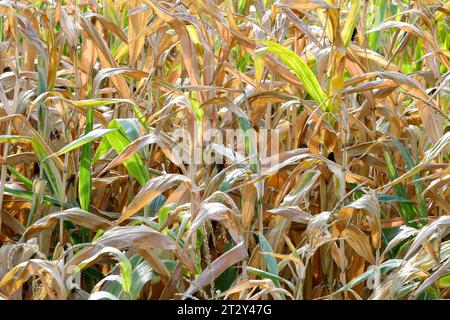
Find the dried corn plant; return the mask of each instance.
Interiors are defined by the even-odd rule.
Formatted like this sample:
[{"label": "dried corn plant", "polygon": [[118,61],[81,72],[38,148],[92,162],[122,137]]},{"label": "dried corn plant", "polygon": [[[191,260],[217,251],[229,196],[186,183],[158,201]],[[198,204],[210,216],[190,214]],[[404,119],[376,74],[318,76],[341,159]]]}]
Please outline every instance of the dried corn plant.
[{"label": "dried corn plant", "polygon": [[444,299],[450,297],[450,230],[449,31],[450,5],[447,1],[341,0],[306,1],[300,0],[164,0],[47,0],[0,1],[0,299]]}]

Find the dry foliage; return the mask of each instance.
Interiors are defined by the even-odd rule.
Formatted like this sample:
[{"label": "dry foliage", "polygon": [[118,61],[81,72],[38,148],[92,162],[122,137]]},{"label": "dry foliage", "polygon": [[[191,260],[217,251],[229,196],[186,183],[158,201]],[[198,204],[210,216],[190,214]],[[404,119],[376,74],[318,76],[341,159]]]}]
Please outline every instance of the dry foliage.
[{"label": "dry foliage", "polygon": [[[450,291],[450,226],[449,35],[450,4],[446,1],[340,0],[309,1],[277,0],[204,0],[160,1],[152,0],[54,1],[0,0],[0,163],[0,299],[448,299]],[[226,164],[182,162],[172,152],[181,145],[192,159],[194,148],[177,140],[176,131],[185,127],[193,138],[207,141],[206,129],[256,131],[279,129],[279,137],[268,135],[261,145],[249,134],[245,141],[246,157],[259,160],[252,164],[234,153],[236,146],[212,144],[214,151],[226,154]],[[273,166],[263,160],[276,155],[281,161]],[[270,146],[274,139],[280,139],[277,153]]]}]

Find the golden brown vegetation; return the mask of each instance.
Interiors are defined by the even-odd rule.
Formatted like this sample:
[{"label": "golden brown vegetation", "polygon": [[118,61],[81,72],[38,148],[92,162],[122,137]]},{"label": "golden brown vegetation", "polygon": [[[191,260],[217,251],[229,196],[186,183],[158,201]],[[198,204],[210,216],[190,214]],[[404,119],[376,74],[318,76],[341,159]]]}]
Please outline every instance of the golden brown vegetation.
[{"label": "golden brown vegetation", "polygon": [[[445,1],[337,0],[194,0],[172,1],[138,0],[90,0],[0,1],[0,231],[0,299],[426,299],[449,298],[450,287],[449,97],[449,3]],[[214,153],[226,156],[226,164],[182,161],[173,152],[181,146],[190,160],[194,158],[194,145],[178,140],[176,132],[182,127],[207,148],[207,129],[242,130],[245,154],[239,156],[235,145],[208,144]],[[254,133],[271,132],[260,145]],[[278,164],[265,161],[269,156],[279,158]]]}]

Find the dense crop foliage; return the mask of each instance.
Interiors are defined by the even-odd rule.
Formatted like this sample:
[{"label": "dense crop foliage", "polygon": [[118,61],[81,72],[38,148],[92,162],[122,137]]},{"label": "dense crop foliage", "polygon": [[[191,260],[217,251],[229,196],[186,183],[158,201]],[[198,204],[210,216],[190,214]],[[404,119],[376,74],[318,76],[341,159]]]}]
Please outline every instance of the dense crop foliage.
[{"label": "dense crop foliage", "polygon": [[447,1],[368,0],[178,0],[83,0],[21,1],[3,0],[0,9],[0,299],[441,299],[450,297],[450,155],[449,151],[450,5]]}]

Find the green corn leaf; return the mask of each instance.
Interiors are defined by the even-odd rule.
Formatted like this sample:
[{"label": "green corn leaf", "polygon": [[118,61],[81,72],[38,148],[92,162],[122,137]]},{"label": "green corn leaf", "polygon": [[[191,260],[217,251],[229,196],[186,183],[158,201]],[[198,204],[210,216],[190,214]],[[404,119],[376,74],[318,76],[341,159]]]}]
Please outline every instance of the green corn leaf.
[{"label": "green corn leaf", "polygon": [[18,178],[18,180],[22,182],[28,189],[32,189],[32,184],[33,184],[31,180],[30,180],[19,172],[14,168],[10,166],[7,166],[7,168],[12,174]]},{"label": "green corn leaf", "polygon": [[[91,142],[102,135],[99,134],[103,133],[105,134],[109,132],[101,131],[93,134],[93,126],[93,110],[94,109],[90,108],[87,113],[85,128],[85,135],[74,141],[65,148],[72,146],[73,147],[82,145],[82,151],[81,155],[79,173],[78,188],[78,192],[80,203],[81,208],[84,210],[89,211],[91,197],[92,181],[91,173],[92,169],[92,161]],[[87,231],[84,231],[84,238],[88,237]],[[89,140],[92,138],[94,140]],[[81,139],[85,139],[81,141]]]},{"label": "green corn leaf", "polygon": [[249,273],[256,275],[264,279],[267,278],[267,279],[271,279],[274,283],[277,282],[283,282],[284,280],[282,277],[275,275],[269,272],[265,271],[255,268],[247,266],[246,268]]},{"label": "green corn leaf", "polygon": [[[125,119],[120,119],[120,121],[114,120],[110,122],[109,128],[114,129],[119,129],[119,130],[112,132],[106,136],[110,145],[114,148],[114,150],[118,153],[122,152],[130,143],[130,139],[127,135],[126,129],[130,130],[131,126],[129,122],[135,119],[129,119],[129,121],[125,121]],[[149,175],[144,163],[137,152],[123,163],[131,175],[139,182],[141,186],[145,185],[149,179]]]},{"label": "green corn leaf", "polygon": [[[379,24],[384,20],[385,14],[387,7],[387,0],[382,0],[380,1],[376,1],[375,5],[374,3],[376,13],[375,16],[375,20],[371,26],[367,28],[369,29],[373,29],[371,28]],[[380,31],[375,31],[377,32],[369,33],[368,36],[369,48],[376,51],[379,51],[380,45]]]},{"label": "green corn leaf", "polygon": [[[424,190],[423,183],[419,181],[414,182],[416,194],[416,198],[418,202],[418,210],[419,214],[422,218],[426,218],[428,216],[428,212],[426,206],[426,202],[424,197],[422,194]],[[393,139],[394,146],[400,151],[407,164],[407,169],[412,170],[416,166],[407,148],[397,140]],[[414,181],[420,178],[419,174],[415,174],[413,177]]]},{"label": "green corn leaf", "polygon": [[[338,290],[334,293],[339,293],[348,290],[362,282],[365,281],[371,277],[374,277],[375,273],[375,270],[376,269],[372,268],[358,276]],[[402,263],[402,260],[396,259],[392,259],[380,264],[379,269],[380,267],[380,273],[383,274],[388,272],[399,267]]]},{"label": "green corn leaf", "polygon": [[[275,258],[271,255],[264,254],[264,261],[266,265],[267,269],[270,274],[274,275],[274,278],[272,279],[277,287],[280,287],[280,283],[278,279],[277,279],[279,276],[277,263]],[[273,250],[270,244],[267,240],[262,233],[259,233],[259,242],[263,253],[273,253]]]},{"label": "green corn leaf", "polygon": [[89,132],[77,139],[73,141],[54,154],[50,155],[50,157],[53,157],[61,155],[78,148],[83,146],[103,136],[116,130],[118,129],[96,129],[94,130]]},{"label": "green corn leaf", "polygon": [[84,108],[93,108],[112,104],[123,103],[130,104],[136,116],[139,121],[147,131],[150,131],[150,127],[145,120],[145,118],[137,105],[132,100],[126,99],[119,99],[115,98],[105,99],[97,98],[99,99],[90,99],[75,101],[64,99],[63,100],[77,107]]},{"label": "green corn leaf", "polygon": [[[33,192],[31,191],[20,189],[14,188],[6,185],[5,190],[5,194],[12,196],[21,198],[30,202],[32,202],[33,198]],[[44,196],[43,198],[43,202],[48,205],[59,206],[60,204],[58,200],[50,196]]]},{"label": "green corn leaf", "polygon": [[56,167],[54,163],[49,159],[45,147],[41,145],[42,140],[38,139],[34,137],[21,136],[9,135],[0,135],[0,143],[31,143],[37,157],[43,167],[44,171],[43,175],[47,182],[50,189],[56,196],[60,203],[64,203],[65,194],[62,190],[62,180],[61,175],[59,171]]},{"label": "green corn leaf", "polygon": [[299,56],[289,49],[278,44],[274,42],[264,40],[260,42],[267,46],[267,51],[276,54],[296,75],[304,85],[305,89],[308,93],[321,107],[325,111],[329,111],[329,104],[330,103],[326,102],[327,97],[325,93],[321,87],[316,77],[313,72],[303,60]]},{"label": "green corn leaf", "polygon": [[361,6],[360,1],[361,0],[352,0],[351,3],[351,7],[347,15],[344,26],[342,32],[342,38],[344,45],[345,49],[349,46],[354,30],[356,22],[359,16],[359,11]]},{"label": "green corn leaf", "polygon": [[99,160],[106,154],[110,151],[112,147],[111,146],[107,138],[103,137],[101,140],[100,144],[96,150],[96,151],[92,160],[92,163],[96,163]]},{"label": "green corn leaf", "polygon": [[437,282],[437,283],[439,287],[448,288],[450,287],[450,274],[445,276],[444,276],[440,278]]},{"label": "green corn leaf", "polygon": [[[413,220],[417,210],[415,208],[410,202],[399,202],[398,205],[401,214],[404,220],[411,226],[416,226],[416,224]],[[398,174],[394,162],[389,152],[385,147],[384,151],[389,177],[392,180],[398,178]],[[394,186],[394,190],[397,196],[404,199],[408,198],[405,186],[402,184],[397,184]]]}]

